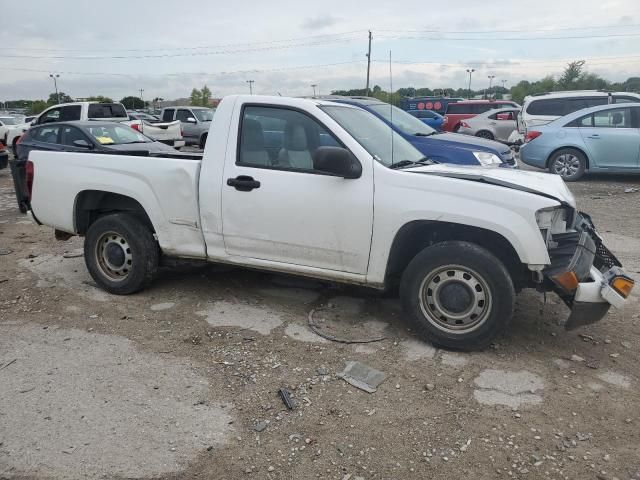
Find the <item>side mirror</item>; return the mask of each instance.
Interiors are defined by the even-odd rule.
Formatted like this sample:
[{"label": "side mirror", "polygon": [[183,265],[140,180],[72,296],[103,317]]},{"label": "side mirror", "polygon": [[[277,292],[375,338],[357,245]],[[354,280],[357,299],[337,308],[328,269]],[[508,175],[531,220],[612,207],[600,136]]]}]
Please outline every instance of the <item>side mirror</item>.
[{"label": "side mirror", "polygon": [[348,150],[340,147],[328,146],[318,147],[313,156],[313,160],[314,170],[320,171],[342,177],[346,179],[358,179],[362,174],[362,166],[355,156]]},{"label": "side mirror", "polygon": [[191,123],[196,124],[197,122],[197,120],[193,117],[188,117],[186,121],[188,122],[186,123]]},{"label": "side mirror", "polygon": [[85,140],[81,139],[77,140],[75,140],[73,141],[73,145],[80,148],[85,148],[90,149],[94,147],[91,144]]},{"label": "side mirror", "polygon": [[37,118],[35,119],[30,122],[30,126],[36,126],[37,124]]}]

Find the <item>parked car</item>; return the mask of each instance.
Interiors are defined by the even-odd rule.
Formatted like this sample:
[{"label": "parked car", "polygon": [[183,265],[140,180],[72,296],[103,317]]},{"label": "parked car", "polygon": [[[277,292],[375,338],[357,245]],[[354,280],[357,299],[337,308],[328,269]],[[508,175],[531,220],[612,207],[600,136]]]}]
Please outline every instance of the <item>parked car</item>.
[{"label": "parked car", "polygon": [[520,115],[518,117],[518,131],[524,135],[529,128],[535,127],[546,124],[566,115],[582,109],[602,105],[640,102],[640,94],[624,92],[610,92],[589,90],[581,91],[563,91],[531,95],[525,97]]},{"label": "parked car", "polygon": [[182,123],[183,136],[187,145],[197,145],[203,149],[207,139],[209,128],[213,119],[215,110],[210,108],[203,107],[181,106],[175,107],[167,107],[162,109],[161,117],[163,121],[169,121],[178,120]]},{"label": "parked car", "polygon": [[323,98],[337,102],[357,106],[374,114],[392,128],[395,132],[408,141],[425,156],[440,163],[445,163],[465,165],[495,165],[509,168],[513,168],[517,166],[515,158],[510,148],[497,142],[452,133],[438,132],[404,111],[374,98],[364,97],[351,97],[329,96]]},{"label": "parked car", "polygon": [[458,133],[462,134],[471,135],[491,140],[496,140],[508,144],[510,135],[516,128],[516,120],[519,110],[513,107],[490,110],[462,121]]},{"label": "parked car", "polygon": [[414,97],[402,98],[399,105],[401,109],[406,111],[417,110],[426,110],[433,111],[439,114],[444,115],[449,104],[465,100],[461,98],[438,96],[426,96],[424,97]]},{"label": "parked car", "polygon": [[[496,168],[435,165],[378,118],[360,107],[321,100],[247,95],[224,97],[211,124],[210,138],[201,159],[153,158],[35,150],[29,157],[30,215],[39,222],[54,228],[58,238],[84,235],[85,263],[97,285],[114,294],[130,294],[147,286],[156,274],[161,256],[227,263],[391,290],[398,286],[405,310],[423,337],[440,346],[467,350],[487,347],[514,316],[515,292],[528,287],[557,292],[572,311],[564,327],[571,328],[602,319],[611,305],[624,306],[634,284],[605,246],[588,216],[577,211],[575,199],[558,176]],[[265,146],[265,127],[282,134],[285,146],[274,156]]]},{"label": "parked car", "polygon": [[160,123],[161,121],[159,117],[154,115],[149,114],[144,112],[131,111],[127,111],[130,120],[139,120],[147,122],[153,124]]},{"label": "parked car", "polygon": [[443,130],[453,132],[457,132],[460,127],[463,120],[468,119],[485,112],[494,109],[513,107],[519,109],[520,105],[512,101],[500,100],[468,100],[448,104],[443,125]]},{"label": "parked car", "polygon": [[165,155],[179,153],[175,149],[162,143],[149,138],[127,125],[113,122],[87,121],[75,121],[69,122],[49,123],[33,127],[25,133],[17,144],[17,152],[16,159],[12,164],[12,171],[17,199],[21,210],[25,210],[26,200],[25,188],[26,176],[26,163],[32,151],[62,151],[88,153],[125,153],[132,155],[165,154]]},{"label": "parked car", "polygon": [[9,130],[21,123],[18,118],[11,116],[0,117],[0,141],[3,145],[7,145],[7,137]]},{"label": "parked car", "polygon": [[407,112],[435,130],[441,130],[444,122],[444,117],[436,112],[429,110],[408,110]]},{"label": "parked car", "polygon": [[560,175],[565,181],[576,181],[588,172],[619,173],[640,173],[640,103],[629,103],[599,106],[581,110],[565,116],[547,124],[528,129],[525,139],[525,143],[520,149],[520,158],[526,164],[540,168],[548,169],[553,173]]}]

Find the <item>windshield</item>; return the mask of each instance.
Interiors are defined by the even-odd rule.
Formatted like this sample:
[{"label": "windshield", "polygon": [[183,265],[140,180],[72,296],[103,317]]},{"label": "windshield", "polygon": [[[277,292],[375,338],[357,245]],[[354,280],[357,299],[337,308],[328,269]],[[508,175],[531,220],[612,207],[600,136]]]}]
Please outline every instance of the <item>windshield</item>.
[{"label": "windshield", "polygon": [[211,109],[192,109],[193,113],[196,117],[198,121],[203,122],[212,121],[214,113],[215,110]]},{"label": "windshield", "polygon": [[105,145],[118,145],[134,143],[148,143],[153,142],[149,138],[130,128],[117,125],[105,125],[101,126],[89,126],[87,129],[91,135],[95,138],[98,143]]},{"label": "windshield", "polygon": [[[400,108],[386,104],[382,104],[368,105],[369,108],[382,117],[388,122],[393,124],[396,128],[406,135],[414,135],[418,134],[423,135],[431,135],[436,131],[415,117]],[[391,110],[393,110],[393,114],[391,116]]]},{"label": "windshield", "polygon": [[417,162],[423,159],[423,155],[408,142],[377,117],[363,109],[357,108],[337,106],[324,106],[320,107],[348,132],[369,153],[378,161],[389,168],[392,164],[404,161]]},{"label": "windshield", "polygon": [[4,125],[17,125],[20,123],[18,118],[12,117],[1,117],[0,120]]}]

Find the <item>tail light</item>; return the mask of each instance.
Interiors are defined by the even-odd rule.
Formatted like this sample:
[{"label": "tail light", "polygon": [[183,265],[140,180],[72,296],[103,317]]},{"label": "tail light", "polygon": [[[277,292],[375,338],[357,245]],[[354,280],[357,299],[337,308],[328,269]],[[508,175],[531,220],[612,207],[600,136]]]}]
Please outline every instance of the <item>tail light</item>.
[{"label": "tail light", "polygon": [[468,124],[465,122],[461,122],[460,125],[461,127],[466,128],[470,128],[469,124]]},{"label": "tail light", "polygon": [[31,200],[34,177],[34,165],[32,161],[27,161],[25,170],[26,178],[25,177],[28,195],[28,198]]},{"label": "tail light", "polygon": [[132,125],[131,123],[131,128],[140,132],[141,132],[141,125],[138,123],[133,123]]},{"label": "tail light", "polygon": [[542,135],[542,132],[538,131],[527,131],[525,138],[525,143],[527,143],[537,138],[541,135]]}]

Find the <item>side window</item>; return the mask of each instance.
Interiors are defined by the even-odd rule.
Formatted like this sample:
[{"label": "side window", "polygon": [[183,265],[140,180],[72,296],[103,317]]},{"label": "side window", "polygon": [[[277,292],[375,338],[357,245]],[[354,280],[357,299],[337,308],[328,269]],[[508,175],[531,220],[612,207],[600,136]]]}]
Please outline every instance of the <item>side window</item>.
[{"label": "side window", "polygon": [[313,156],[317,148],[321,146],[336,146],[340,145],[333,135],[321,125],[310,117],[300,112],[283,108],[248,106],[243,109],[237,164],[245,166],[291,170],[313,171]]},{"label": "side window", "polygon": [[599,106],[608,104],[608,97],[604,96],[600,97],[586,98],[586,103],[588,107]]},{"label": "side window", "polygon": [[527,106],[526,113],[531,115],[552,116],[565,116],[565,112],[566,102],[561,99],[543,99],[539,100],[534,100]]},{"label": "side window", "polygon": [[66,127],[62,127],[61,138],[60,144],[70,146],[75,146],[73,142],[77,140],[87,140],[85,136],[78,128],[65,126]]},{"label": "side window", "polygon": [[33,137],[36,141],[46,143],[56,144],[58,140],[59,126],[53,126],[51,127],[43,127],[38,129],[33,135]]},{"label": "side window", "polygon": [[195,118],[191,111],[186,109],[178,109],[177,112],[176,116],[176,120],[179,120],[183,122],[186,122],[188,118]]},{"label": "side window", "polygon": [[577,127],[592,127],[593,125],[593,115],[588,115],[580,118],[575,121]]},{"label": "side window", "polygon": [[61,117],[61,108],[57,108],[47,111],[43,116],[42,115],[38,121],[39,124],[51,123],[60,121]]},{"label": "side window", "polygon": [[81,109],[82,109],[81,105],[74,105],[68,106],[61,107],[61,121],[73,121],[80,120],[81,116]]},{"label": "side window", "polygon": [[173,121],[174,109],[165,109],[163,112],[162,116],[162,120],[165,122],[169,121]]},{"label": "side window", "polygon": [[600,111],[593,114],[593,126],[597,128],[631,128],[632,123],[631,120],[631,108],[618,108],[614,109]]},{"label": "side window", "polygon": [[614,96],[614,103],[618,104],[623,103],[636,103],[640,102],[640,99],[628,96]]}]

